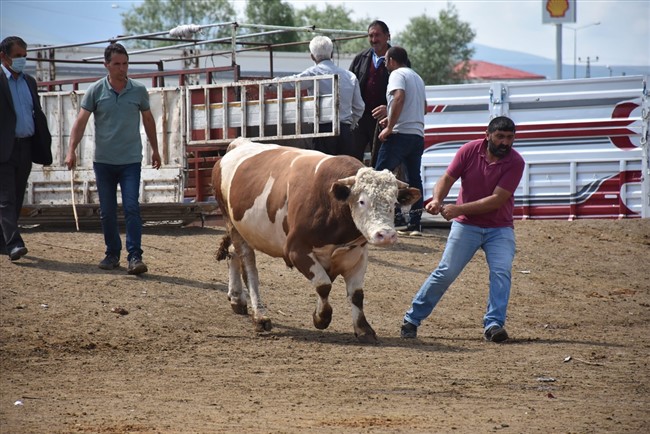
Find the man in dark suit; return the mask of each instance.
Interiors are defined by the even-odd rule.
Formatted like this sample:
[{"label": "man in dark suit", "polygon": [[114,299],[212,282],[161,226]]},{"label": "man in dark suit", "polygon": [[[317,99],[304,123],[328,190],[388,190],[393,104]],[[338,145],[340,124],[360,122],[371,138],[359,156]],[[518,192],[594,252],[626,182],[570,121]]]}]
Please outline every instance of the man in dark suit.
[{"label": "man in dark suit", "polygon": [[[377,121],[387,116],[386,106],[387,102],[386,93],[389,73],[385,64],[385,55],[390,46],[389,41],[391,36],[388,27],[384,21],[376,20],[368,25],[368,39],[370,47],[357,54],[348,69],[354,73],[359,81],[361,94],[365,104],[365,111],[359,122],[359,126],[354,130],[357,149],[355,156],[362,161],[366,147],[373,151],[373,147],[380,130],[377,129]],[[374,166],[377,152],[373,152],[373,159],[370,165]],[[406,66],[411,67],[410,60]]]},{"label": "man in dark suit", "polygon": [[[385,63],[385,54],[391,46],[389,42],[391,37],[389,29],[386,23],[377,19],[368,25],[368,39],[370,47],[357,54],[353,60],[349,69],[358,77],[361,95],[365,105],[365,111],[358,123],[358,127],[353,131],[355,148],[352,155],[363,162],[366,148],[370,149],[371,155],[370,166],[375,167],[381,142],[377,139],[381,130],[377,124],[379,120],[387,117],[387,98],[386,94],[389,76],[389,72]],[[396,206],[395,226],[403,226],[407,224],[400,208]],[[399,178],[405,180],[403,173],[398,173]],[[411,64],[408,60],[406,65],[410,68]]]},{"label": "man in dark suit", "polygon": [[376,108],[386,105],[386,91],[389,73],[385,66],[384,57],[390,45],[390,33],[387,25],[383,21],[375,20],[368,27],[368,39],[371,47],[356,55],[349,68],[357,77],[359,81],[361,94],[365,104],[365,111],[354,132],[357,158],[363,161],[365,149],[368,145],[372,152],[373,141],[378,134],[376,130],[377,120],[385,116],[385,113],[372,113]]},{"label": "man in dark suit", "polygon": [[[0,253],[8,255],[12,261],[18,260],[28,252],[19,230],[18,221],[33,161],[43,164],[51,164],[51,151],[49,147],[51,138],[38,96],[36,80],[23,72],[27,56],[26,43],[18,36],[9,36],[0,43],[0,59],[1,63],[0,80],[0,221],[2,232],[0,239]],[[42,161],[41,148],[42,143],[47,143],[45,152],[49,155],[49,161]]]}]

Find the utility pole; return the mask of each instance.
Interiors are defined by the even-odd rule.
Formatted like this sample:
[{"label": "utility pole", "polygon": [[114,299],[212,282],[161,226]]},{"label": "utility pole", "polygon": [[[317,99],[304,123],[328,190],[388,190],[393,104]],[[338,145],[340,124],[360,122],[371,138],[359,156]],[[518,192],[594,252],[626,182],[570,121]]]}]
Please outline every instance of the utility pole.
[{"label": "utility pole", "polygon": [[[586,62],[586,73],[585,78],[591,78],[591,73],[590,68],[591,62],[597,62],[599,59],[597,55],[594,60],[589,57],[588,56],[584,62]],[[580,58],[577,59],[581,62],[583,62],[584,61]]]},{"label": "utility pole", "polygon": [[562,79],[562,23],[557,23],[556,26],[556,79]]},{"label": "utility pole", "polygon": [[592,26],[596,26],[602,24],[599,20],[598,22],[594,22],[583,26],[577,27],[564,27],[574,32],[573,39],[573,79],[577,78],[576,70],[577,48],[577,33],[578,31]]}]

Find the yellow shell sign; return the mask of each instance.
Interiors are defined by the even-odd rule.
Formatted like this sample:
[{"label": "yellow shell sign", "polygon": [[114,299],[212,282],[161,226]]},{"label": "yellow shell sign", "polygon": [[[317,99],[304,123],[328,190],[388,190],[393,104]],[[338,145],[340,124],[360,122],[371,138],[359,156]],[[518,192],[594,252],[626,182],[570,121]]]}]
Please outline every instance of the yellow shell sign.
[{"label": "yellow shell sign", "polygon": [[568,0],[546,0],[546,9],[552,18],[564,17],[566,13],[569,9],[569,4]]},{"label": "yellow shell sign", "polygon": [[541,21],[545,24],[572,23],[576,23],[576,0],[542,0],[542,14],[543,20]]}]

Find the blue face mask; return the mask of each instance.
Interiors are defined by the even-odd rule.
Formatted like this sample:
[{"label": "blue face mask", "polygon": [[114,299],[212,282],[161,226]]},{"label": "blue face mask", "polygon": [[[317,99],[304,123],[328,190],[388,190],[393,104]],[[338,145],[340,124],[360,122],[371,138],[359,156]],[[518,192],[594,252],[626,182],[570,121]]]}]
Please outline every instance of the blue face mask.
[{"label": "blue face mask", "polygon": [[11,67],[10,65],[11,70],[17,73],[21,73],[26,65],[26,61],[27,61],[26,57],[17,57],[19,58],[14,58],[13,57]]}]

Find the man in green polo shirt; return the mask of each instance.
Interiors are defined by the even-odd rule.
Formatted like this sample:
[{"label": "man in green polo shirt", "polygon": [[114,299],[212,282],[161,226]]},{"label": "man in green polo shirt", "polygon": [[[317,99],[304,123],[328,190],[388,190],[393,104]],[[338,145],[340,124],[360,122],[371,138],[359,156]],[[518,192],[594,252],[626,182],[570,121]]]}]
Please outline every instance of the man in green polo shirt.
[{"label": "man in green polo shirt", "polygon": [[142,260],[141,238],[142,234],[142,222],[140,214],[139,199],[142,153],[143,149],[140,133],[140,116],[152,150],[152,166],[156,169],[161,168],[161,158],[158,150],[155,121],[150,109],[148,93],[145,86],[127,77],[129,56],[122,44],[112,43],[104,50],[105,66],[109,74],[91,85],[82,99],[81,108],[71,132],[68,151],[65,162],[69,170],[76,164],[76,149],[83,136],[90,115],[94,113],[95,137],[95,152],[93,164],[100,204],[100,217],[106,246],[105,257],[99,264],[100,268],[110,270],[118,267],[122,245],[118,227],[117,212],[117,187],[120,186],[126,226],[126,247],[128,254],[128,274],[139,275],[149,270]]}]

